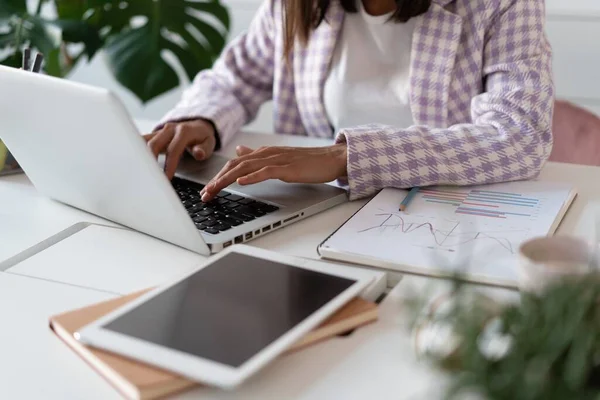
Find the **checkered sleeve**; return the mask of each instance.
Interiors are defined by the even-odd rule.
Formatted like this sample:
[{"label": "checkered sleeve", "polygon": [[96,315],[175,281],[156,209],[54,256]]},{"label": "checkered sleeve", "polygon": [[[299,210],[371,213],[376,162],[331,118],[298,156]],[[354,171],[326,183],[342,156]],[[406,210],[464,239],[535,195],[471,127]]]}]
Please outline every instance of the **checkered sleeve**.
[{"label": "checkered sleeve", "polygon": [[266,0],[262,4],[247,31],[230,43],[215,63],[212,69],[201,71],[195,78],[189,88],[185,90],[179,103],[161,119],[157,129],[166,123],[201,118],[211,120],[215,125],[224,146],[244,125],[254,119],[261,105],[272,98],[272,92],[274,71],[274,35],[273,4],[272,0]]},{"label": "checkered sleeve", "polygon": [[550,153],[552,145],[551,125],[554,100],[554,89],[551,64],[552,53],[544,31],[544,4],[542,0],[511,0],[509,5],[494,21],[487,33],[487,40],[483,53],[483,74],[485,78],[485,91],[471,100],[472,121],[442,129],[425,126],[415,126],[405,129],[380,125],[361,126],[340,131],[337,136],[337,143],[346,142],[348,147],[348,178],[351,198],[356,199],[370,195],[385,187],[405,188],[440,184],[457,185],[481,184],[533,178],[538,175]]}]

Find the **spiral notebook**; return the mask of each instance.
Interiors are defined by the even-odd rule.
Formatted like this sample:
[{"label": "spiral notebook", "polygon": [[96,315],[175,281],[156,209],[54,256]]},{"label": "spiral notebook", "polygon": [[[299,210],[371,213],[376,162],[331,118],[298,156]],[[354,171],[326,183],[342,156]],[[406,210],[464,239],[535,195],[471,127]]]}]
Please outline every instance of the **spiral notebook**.
[{"label": "spiral notebook", "polygon": [[512,288],[517,288],[517,275],[518,251],[520,244],[531,238],[554,234],[576,196],[575,188],[567,184],[532,181],[521,181],[481,186],[461,187],[432,187],[420,189],[404,212],[399,211],[399,205],[409,192],[405,190],[384,189],[319,246],[318,251],[323,258],[370,266],[387,270],[428,276],[443,277],[456,276],[458,272],[468,281]]}]

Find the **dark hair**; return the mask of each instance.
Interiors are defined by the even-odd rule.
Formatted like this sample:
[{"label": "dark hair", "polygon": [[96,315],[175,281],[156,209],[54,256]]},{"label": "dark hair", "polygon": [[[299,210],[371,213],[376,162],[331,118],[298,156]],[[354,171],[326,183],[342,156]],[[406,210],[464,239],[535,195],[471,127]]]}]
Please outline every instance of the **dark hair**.
[{"label": "dark hair", "polygon": [[[331,3],[331,0],[283,0],[284,8],[283,16],[284,32],[284,55],[289,55],[294,45],[295,40],[298,39],[304,44],[308,41],[311,31],[315,29],[323,21]],[[412,18],[423,14],[429,10],[432,0],[395,0],[396,6],[396,10],[390,19],[396,22],[405,22]],[[363,1],[361,0],[339,0],[343,9],[347,12],[358,12],[356,1]]]}]

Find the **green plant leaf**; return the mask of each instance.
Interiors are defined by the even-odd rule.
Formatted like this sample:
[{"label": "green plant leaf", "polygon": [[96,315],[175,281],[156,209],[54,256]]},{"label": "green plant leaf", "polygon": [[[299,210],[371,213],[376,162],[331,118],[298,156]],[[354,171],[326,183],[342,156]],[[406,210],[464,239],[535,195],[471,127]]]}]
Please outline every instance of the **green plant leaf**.
[{"label": "green plant leaf", "polygon": [[181,82],[174,69],[163,58],[165,50],[173,54],[190,80],[201,70],[209,68],[225,46],[225,40],[230,22],[227,9],[217,0],[202,2],[191,0],[82,0],[68,4],[68,0],[57,0],[59,15],[63,18],[67,16],[76,16],[89,24],[107,40],[105,48],[109,67],[118,81],[132,92],[144,103],[178,86]]},{"label": "green plant leaf", "polygon": [[94,56],[102,47],[104,43],[100,36],[98,30],[94,28],[87,23],[81,20],[72,20],[62,19],[51,22],[53,25],[61,29],[63,41],[69,43],[84,43],[84,51],[88,58],[90,61]]},{"label": "green plant leaf", "polygon": [[2,0],[0,3],[0,24],[4,23],[14,15],[17,14],[22,14],[27,12],[27,7],[26,0]]},{"label": "green plant leaf", "polygon": [[47,55],[60,46],[61,38],[61,34],[60,29],[53,27],[53,22],[45,20],[36,15],[32,15],[28,13],[25,0],[2,0],[0,3],[0,33],[0,47],[7,55],[0,63],[3,65],[21,67],[21,52],[26,47],[30,47]]},{"label": "green plant leaf", "polygon": [[0,65],[2,65],[15,68],[20,68],[22,63],[22,53],[19,51],[9,55],[3,59],[0,59]]},{"label": "green plant leaf", "polygon": [[144,102],[177,86],[180,80],[174,70],[162,59],[158,44],[144,39],[150,34],[148,25],[144,27],[125,31],[109,42],[105,50],[110,61],[109,66],[116,78]]}]

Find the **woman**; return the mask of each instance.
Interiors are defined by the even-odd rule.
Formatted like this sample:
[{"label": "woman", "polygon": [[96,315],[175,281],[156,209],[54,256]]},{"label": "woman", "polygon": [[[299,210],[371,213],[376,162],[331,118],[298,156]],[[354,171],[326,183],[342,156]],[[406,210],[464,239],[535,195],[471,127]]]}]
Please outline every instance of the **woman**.
[{"label": "woman", "polygon": [[247,33],[235,39],[211,70],[200,72],[179,103],[147,139],[153,153],[167,152],[167,174],[172,177],[180,157],[187,149],[197,160],[206,159],[254,117],[263,102],[274,99],[274,126],[276,133],[336,138],[334,145],[322,148],[238,148],[238,155],[203,190],[205,202],[234,181],[245,186],[268,179],[315,183],[347,178],[351,200],[367,196],[385,187],[403,188],[439,184],[464,185],[526,179],[537,175],[550,154],[552,143],[551,126],[554,96],[551,66],[551,50],[544,32],[544,0],[269,0],[262,5]]}]

